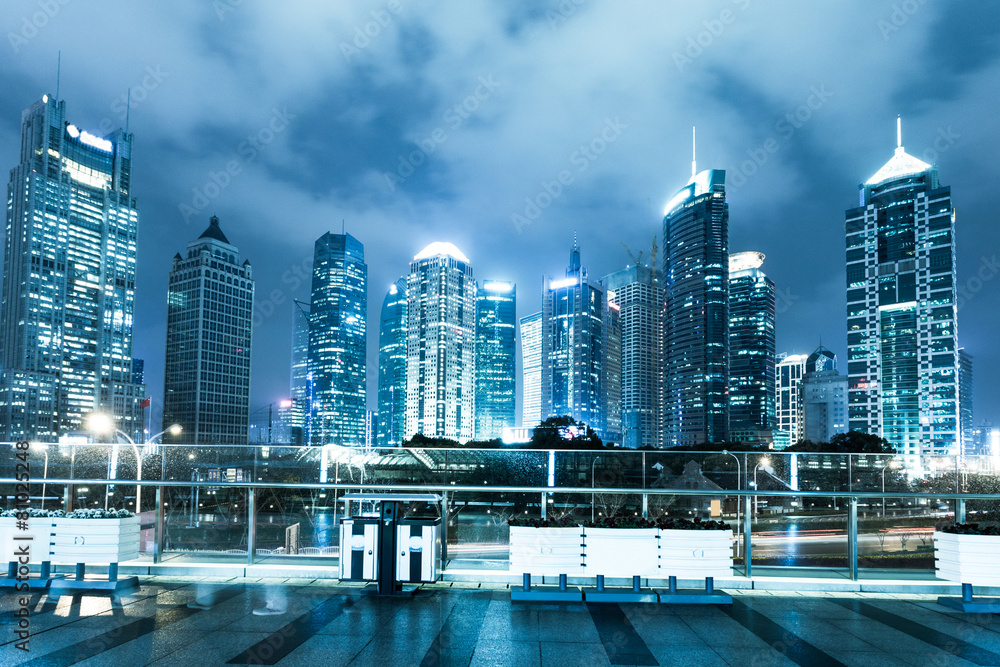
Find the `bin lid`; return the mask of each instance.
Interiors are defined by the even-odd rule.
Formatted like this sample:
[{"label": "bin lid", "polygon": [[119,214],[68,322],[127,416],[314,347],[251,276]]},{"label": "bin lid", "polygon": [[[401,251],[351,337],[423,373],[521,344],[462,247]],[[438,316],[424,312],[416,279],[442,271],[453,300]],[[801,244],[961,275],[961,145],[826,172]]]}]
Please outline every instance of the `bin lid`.
[{"label": "bin lid", "polygon": [[360,501],[374,501],[379,502],[383,501],[404,502],[416,501],[427,502],[439,502],[441,498],[439,494],[431,494],[427,493],[423,494],[415,493],[410,494],[404,493],[349,493],[340,497],[340,500],[349,501],[353,500]]}]

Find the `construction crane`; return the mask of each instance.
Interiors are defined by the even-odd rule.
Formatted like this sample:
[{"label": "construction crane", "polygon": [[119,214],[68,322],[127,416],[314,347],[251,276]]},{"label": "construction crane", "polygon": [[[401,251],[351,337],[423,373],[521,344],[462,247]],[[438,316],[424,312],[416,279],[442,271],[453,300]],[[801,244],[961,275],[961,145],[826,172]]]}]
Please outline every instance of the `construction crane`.
[{"label": "construction crane", "polygon": [[624,241],[620,243],[632,261],[635,266],[642,266],[641,262],[643,253],[643,251],[640,251],[637,256],[633,254]]}]

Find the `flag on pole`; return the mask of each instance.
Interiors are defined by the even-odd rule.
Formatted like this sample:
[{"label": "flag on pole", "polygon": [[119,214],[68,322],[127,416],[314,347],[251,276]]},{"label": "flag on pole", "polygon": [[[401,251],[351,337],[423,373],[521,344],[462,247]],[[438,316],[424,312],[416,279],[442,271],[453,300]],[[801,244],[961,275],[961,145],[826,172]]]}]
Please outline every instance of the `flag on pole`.
[{"label": "flag on pole", "polygon": [[146,397],[140,404],[140,408],[146,408],[151,406],[151,397]]}]

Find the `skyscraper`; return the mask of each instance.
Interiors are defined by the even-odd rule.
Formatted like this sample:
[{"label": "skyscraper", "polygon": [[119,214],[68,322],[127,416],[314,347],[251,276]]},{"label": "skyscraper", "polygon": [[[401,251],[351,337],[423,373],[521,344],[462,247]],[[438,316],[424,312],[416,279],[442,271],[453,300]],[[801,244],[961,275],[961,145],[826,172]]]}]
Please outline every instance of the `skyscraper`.
[{"label": "skyscraper", "polygon": [[367,265],[364,261],[364,246],[350,234],[326,233],[315,242],[309,323],[309,372],[312,384],[312,401],[310,407],[310,444],[336,444],[348,446],[361,446],[365,443],[366,392]]},{"label": "skyscraper", "polygon": [[22,113],[20,163],[11,171],[8,191],[2,296],[0,302],[0,440],[47,439],[84,430],[85,416],[98,410],[111,416],[116,427],[135,438],[140,438],[143,426],[138,405],[145,388],[132,382],[132,355],[138,215],[130,187],[133,137],[120,129],[102,138],[76,127],[65,119],[65,102],[46,95]]},{"label": "skyscraper", "polygon": [[520,331],[522,358],[522,409],[521,426],[527,428],[533,428],[542,422],[541,409],[541,393],[542,345],[541,337],[542,313],[538,312],[520,319]]},{"label": "skyscraper", "polygon": [[476,285],[468,258],[454,244],[438,242],[429,245],[416,255],[411,263],[407,287],[407,362],[405,439],[419,432],[428,438],[443,437],[464,442],[474,438]]},{"label": "skyscraper", "polygon": [[231,243],[221,229],[218,218],[213,216],[207,229],[187,246],[186,256],[174,255],[168,285],[166,356],[165,354],[163,429],[176,423],[183,427],[183,441],[195,444],[247,444],[249,418],[251,338],[254,283],[249,260],[240,261],[238,248]]},{"label": "skyscraper", "polygon": [[516,289],[513,283],[502,281],[485,281],[478,289],[476,301],[475,424],[476,440],[487,440],[502,437],[504,429],[515,426],[515,389]]},{"label": "skyscraper", "polygon": [[292,404],[288,411],[291,427],[299,429],[297,436],[302,443],[310,443],[311,421],[309,417],[311,412],[310,408],[312,401],[312,385],[309,370],[309,320],[310,304],[293,299],[292,308],[292,337],[290,393]]},{"label": "skyscraper", "polygon": [[949,187],[939,185],[937,169],[905,153],[897,120],[897,146],[894,156],[859,188],[859,207],[846,210],[849,429],[881,435],[905,457],[908,468],[918,469],[921,455],[957,454],[960,442],[959,405],[954,236],[955,220]]},{"label": "skyscraper", "polygon": [[740,432],[739,440],[747,441],[763,439],[761,432],[767,432],[775,427],[775,284],[760,269],[764,259],[763,252],[742,252],[729,255],[729,416],[730,432]]},{"label": "skyscraper", "polygon": [[776,370],[775,374],[776,390],[776,425],[778,430],[788,435],[788,442],[793,445],[804,439],[804,412],[801,383],[805,372],[807,355],[793,355],[779,354],[776,359]]},{"label": "skyscraper", "polygon": [[598,284],[589,282],[586,269],[581,266],[580,250],[575,240],[570,255],[570,263],[564,278],[544,280],[541,332],[542,351],[541,394],[541,415],[543,420],[550,417],[567,415],[587,424],[603,438],[607,438],[605,407],[606,395],[603,390],[602,382],[605,347],[605,327],[607,305],[604,289]]},{"label": "skyscraper", "polygon": [[633,265],[604,277],[601,282],[606,289],[608,304],[617,306],[621,332],[620,376],[621,410],[621,440],[624,447],[659,446],[662,434],[659,405],[660,379],[660,313],[662,301],[662,292],[656,272],[653,268]]},{"label": "skyscraper", "polygon": [[729,321],[728,296],[728,206],[725,195],[725,170],[706,170],[696,174],[692,164],[692,178],[667,204],[663,224],[664,253],[663,262],[664,299],[663,352],[664,375],[663,406],[666,446],[694,446],[705,443],[725,441],[728,437],[729,408],[728,391],[729,360],[728,355]]},{"label": "skyscraper", "polygon": [[406,399],[406,344],[407,282],[405,277],[401,277],[390,286],[383,301],[380,318],[379,339],[378,430],[378,445],[393,446],[401,444],[404,436]]},{"label": "skyscraper", "polygon": [[962,443],[961,451],[965,454],[972,454],[976,448],[974,444],[973,375],[973,357],[963,348],[959,348],[959,398],[960,432]]},{"label": "skyscraper", "polygon": [[806,360],[805,371],[801,381],[801,394],[803,423],[802,430],[804,439],[816,443],[828,443],[834,434],[847,432],[847,377],[839,374],[836,364],[836,355],[821,345]]}]

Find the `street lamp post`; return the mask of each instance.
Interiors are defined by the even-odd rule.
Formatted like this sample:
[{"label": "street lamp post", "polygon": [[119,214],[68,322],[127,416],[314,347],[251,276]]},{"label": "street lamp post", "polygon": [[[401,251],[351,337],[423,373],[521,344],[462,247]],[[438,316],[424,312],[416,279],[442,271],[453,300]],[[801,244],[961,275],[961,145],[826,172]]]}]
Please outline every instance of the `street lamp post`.
[{"label": "street lamp post", "polygon": [[754,468],[754,488],[755,492],[754,501],[754,517],[758,516],[759,512],[758,506],[759,492],[759,488],[757,478],[757,472],[758,468],[763,467],[766,469],[770,467],[770,461],[768,457],[763,457]]},{"label": "street lamp post", "polygon": [[597,461],[599,461],[601,457],[599,456],[593,460],[592,465],[592,522],[594,521],[595,503],[595,491],[596,485],[595,472],[595,468]]},{"label": "street lamp post", "polygon": [[44,458],[42,493],[40,509],[44,509],[46,486],[47,473],[48,459],[47,444],[43,443],[36,443],[34,446],[42,451]]},{"label": "street lamp post", "polygon": [[[727,450],[723,450],[723,454],[733,457],[737,465],[737,491],[741,491],[741,471],[739,458],[734,454]],[[741,544],[739,541],[741,528],[740,521],[740,508],[741,498],[737,496],[737,515],[736,519],[737,523],[737,545]]]}]

